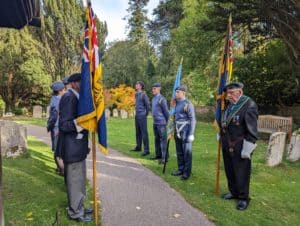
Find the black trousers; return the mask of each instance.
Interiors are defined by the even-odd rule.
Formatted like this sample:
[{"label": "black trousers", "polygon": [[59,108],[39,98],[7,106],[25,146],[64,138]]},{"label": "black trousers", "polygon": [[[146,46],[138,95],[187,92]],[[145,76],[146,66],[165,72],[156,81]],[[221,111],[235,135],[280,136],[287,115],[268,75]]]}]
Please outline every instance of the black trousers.
[{"label": "black trousers", "polygon": [[224,162],[225,171],[228,183],[228,188],[232,195],[236,196],[237,198],[242,199],[248,200],[249,198],[249,187],[250,183],[251,165],[251,160],[249,159],[242,159],[241,156],[242,142],[239,143],[241,144],[236,145],[236,146],[233,153],[229,153],[229,147],[226,145],[222,145],[223,160]]},{"label": "black trousers", "polygon": [[168,157],[167,155],[166,157],[167,143],[167,138],[166,125],[163,125],[153,124],[153,127],[155,139],[155,153],[157,158],[167,159]]},{"label": "black trousers", "polygon": [[147,153],[149,152],[149,141],[147,127],[147,118],[146,116],[138,117],[136,115],[135,119],[136,137],[136,149],[138,150],[142,150],[142,142],[143,140],[144,148],[144,152]]}]

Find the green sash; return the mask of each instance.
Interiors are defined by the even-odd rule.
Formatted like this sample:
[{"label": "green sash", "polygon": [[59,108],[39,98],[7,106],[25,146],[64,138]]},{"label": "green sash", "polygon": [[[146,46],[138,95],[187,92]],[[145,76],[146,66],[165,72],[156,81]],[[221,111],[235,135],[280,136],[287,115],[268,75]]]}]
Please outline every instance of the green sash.
[{"label": "green sash", "polygon": [[226,128],[229,124],[232,119],[239,111],[245,104],[249,99],[249,97],[244,95],[240,97],[239,101],[235,104],[233,108],[229,113],[228,115],[226,114],[227,108],[226,110],[222,112],[222,128]]}]

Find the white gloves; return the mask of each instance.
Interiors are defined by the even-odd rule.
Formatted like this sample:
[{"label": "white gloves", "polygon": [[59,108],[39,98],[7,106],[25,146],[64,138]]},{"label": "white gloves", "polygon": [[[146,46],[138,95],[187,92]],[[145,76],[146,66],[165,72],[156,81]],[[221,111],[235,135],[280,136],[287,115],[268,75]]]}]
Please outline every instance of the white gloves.
[{"label": "white gloves", "polygon": [[194,141],[194,135],[189,135],[187,139],[188,142],[190,143]]},{"label": "white gloves", "polygon": [[245,159],[249,158],[247,159],[251,159],[251,154],[254,150],[256,148],[257,144],[253,143],[250,142],[244,139],[243,142],[243,147],[241,153],[241,158]]}]

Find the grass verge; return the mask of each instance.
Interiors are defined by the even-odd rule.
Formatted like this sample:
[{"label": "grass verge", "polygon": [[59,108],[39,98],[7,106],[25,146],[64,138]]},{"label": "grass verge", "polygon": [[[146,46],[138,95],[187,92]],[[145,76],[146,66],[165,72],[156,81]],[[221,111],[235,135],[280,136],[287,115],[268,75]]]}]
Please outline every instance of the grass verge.
[{"label": "grass verge", "polygon": [[[24,156],[14,159],[3,159],[3,187],[4,205],[5,225],[28,225],[37,226],[52,225],[56,220],[56,214],[58,214],[58,223],[53,225],[94,225],[94,223],[79,223],[69,220],[66,214],[67,200],[67,196],[63,177],[59,176],[55,171],[55,164],[53,158],[53,154],[50,148],[45,144],[38,141],[32,137],[29,137],[28,142],[28,151]],[[87,193],[86,206],[93,206],[93,200],[91,187],[87,185]]]}]

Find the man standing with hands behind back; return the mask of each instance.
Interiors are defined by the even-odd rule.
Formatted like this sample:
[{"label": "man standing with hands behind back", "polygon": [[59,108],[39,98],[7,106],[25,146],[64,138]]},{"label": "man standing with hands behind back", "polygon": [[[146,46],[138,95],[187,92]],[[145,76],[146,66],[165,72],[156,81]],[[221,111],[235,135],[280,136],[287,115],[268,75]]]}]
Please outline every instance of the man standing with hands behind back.
[{"label": "man standing with hands behind back", "polygon": [[243,83],[233,82],[224,87],[228,102],[226,107],[222,114],[220,125],[221,125],[221,138],[223,158],[228,185],[229,193],[223,195],[223,199],[237,199],[238,201],[236,208],[239,210],[245,210],[248,206],[250,201],[249,194],[249,189],[251,169],[251,156],[256,146],[257,135],[257,131],[258,109],[256,103],[250,98],[244,95],[243,94]]}]

